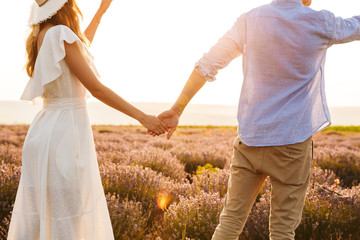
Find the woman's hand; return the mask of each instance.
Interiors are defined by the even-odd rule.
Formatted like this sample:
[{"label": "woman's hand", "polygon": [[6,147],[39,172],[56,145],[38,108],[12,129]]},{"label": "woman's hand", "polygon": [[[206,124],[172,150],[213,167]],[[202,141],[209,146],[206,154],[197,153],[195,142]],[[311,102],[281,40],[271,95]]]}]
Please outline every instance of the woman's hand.
[{"label": "woman's hand", "polygon": [[149,115],[145,115],[145,116],[140,122],[144,127],[148,129],[148,133],[149,132],[153,133],[151,135],[153,136],[157,136],[165,133],[169,130],[168,129],[165,123],[162,122],[158,117]]},{"label": "woman's hand", "polygon": [[[166,111],[165,111],[158,116],[159,119],[167,126],[167,130],[168,134],[167,135],[167,139],[170,139],[173,134],[175,131],[179,123],[179,120],[180,116],[175,110],[171,109]],[[156,134],[149,130],[148,129],[148,134],[153,135],[151,136],[156,136]]]}]

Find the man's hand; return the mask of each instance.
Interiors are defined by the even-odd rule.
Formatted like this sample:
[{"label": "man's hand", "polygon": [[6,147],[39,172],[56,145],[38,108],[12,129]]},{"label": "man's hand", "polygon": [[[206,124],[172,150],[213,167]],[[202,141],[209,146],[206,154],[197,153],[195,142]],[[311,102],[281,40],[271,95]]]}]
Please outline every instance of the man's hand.
[{"label": "man's hand", "polygon": [[145,117],[140,120],[140,122],[146,129],[147,127],[149,134],[150,132],[152,136],[158,136],[163,134],[167,132],[168,130],[168,128],[165,123],[158,118],[158,117],[145,114]]},{"label": "man's hand", "polygon": [[[180,116],[189,102],[193,97],[203,86],[206,82],[206,78],[201,75],[194,69],[178,98],[172,107],[172,108],[160,114],[158,117],[161,120],[166,124],[169,129],[167,136],[167,139],[170,139],[175,130],[178,125]],[[152,132],[149,131],[147,132],[153,136],[157,135]]]},{"label": "man's hand", "polygon": [[167,136],[167,139],[170,139],[177,127],[179,122],[179,117],[180,117],[174,110],[170,109],[170,110],[165,111],[158,116],[160,120],[161,120],[166,124],[169,129]]}]

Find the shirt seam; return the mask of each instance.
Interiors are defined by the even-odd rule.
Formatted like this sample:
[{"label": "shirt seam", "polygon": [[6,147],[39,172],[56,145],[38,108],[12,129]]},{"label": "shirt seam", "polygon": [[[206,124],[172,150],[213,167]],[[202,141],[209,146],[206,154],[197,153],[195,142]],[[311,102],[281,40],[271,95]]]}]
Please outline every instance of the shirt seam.
[{"label": "shirt seam", "polygon": [[334,26],[332,30],[329,22],[330,21],[326,21],[327,26],[328,28],[328,32],[329,38],[328,47],[329,47],[331,46],[334,39]]}]

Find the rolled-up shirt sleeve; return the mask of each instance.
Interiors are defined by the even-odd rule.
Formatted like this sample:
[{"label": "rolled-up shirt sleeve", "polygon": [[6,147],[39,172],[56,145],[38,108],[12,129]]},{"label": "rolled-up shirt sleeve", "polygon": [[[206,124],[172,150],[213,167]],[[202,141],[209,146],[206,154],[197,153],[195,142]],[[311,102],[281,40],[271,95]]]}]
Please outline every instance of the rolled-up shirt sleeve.
[{"label": "rolled-up shirt sleeve", "polygon": [[332,45],[335,44],[339,44],[346,43],[357,40],[360,40],[360,16],[355,16],[351,18],[346,18],[336,17],[332,14],[331,13],[330,20],[331,24],[330,25],[330,34],[331,40],[330,44]]},{"label": "rolled-up shirt sleeve", "polygon": [[209,52],[204,54],[202,58],[195,64],[196,71],[208,81],[214,81],[219,70],[225,67],[234,59],[242,54],[244,50],[245,38],[245,16],[241,15],[234,24],[232,28],[221,38],[218,41],[210,50]]}]

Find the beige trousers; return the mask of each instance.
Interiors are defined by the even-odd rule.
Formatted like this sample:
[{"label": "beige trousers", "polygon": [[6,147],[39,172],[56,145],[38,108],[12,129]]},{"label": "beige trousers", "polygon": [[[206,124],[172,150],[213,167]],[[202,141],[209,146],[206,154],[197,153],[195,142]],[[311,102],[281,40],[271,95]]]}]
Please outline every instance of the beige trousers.
[{"label": "beige trousers", "polygon": [[313,155],[313,149],[312,136],[308,139],[301,143],[279,146],[255,147],[247,146],[236,137],[234,144],[234,153],[230,168],[230,176],[228,184],[228,190],[225,201],[224,207],[220,216],[220,221],[212,238],[214,240],[237,240],[242,231],[249,213],[258,194],[267,176],[269,175],[272,187],[271,194],[271,204],[269,222],[270,240],[283,240],[294,239],[296,229],[300,223],[310,174]]}]

